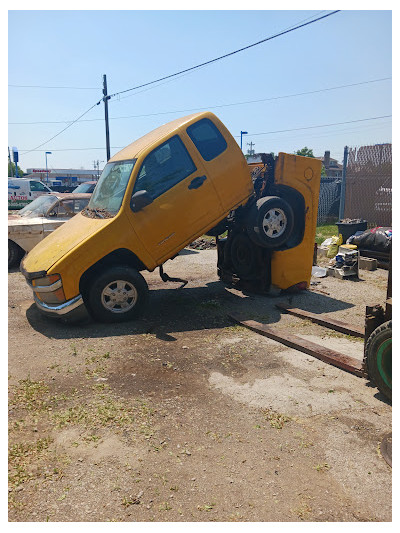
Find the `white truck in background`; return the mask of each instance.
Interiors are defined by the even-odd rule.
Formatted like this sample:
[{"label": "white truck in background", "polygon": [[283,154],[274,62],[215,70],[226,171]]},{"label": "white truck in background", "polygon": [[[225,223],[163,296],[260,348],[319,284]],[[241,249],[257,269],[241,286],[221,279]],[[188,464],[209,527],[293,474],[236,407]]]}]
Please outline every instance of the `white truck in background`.
[{"label": "white truck in background", "polygon": [[36,198],[44,194],[52,193],[52,191],[49,187],[39,180],[27,178],[8,178],[8,209],[21,209]]}]

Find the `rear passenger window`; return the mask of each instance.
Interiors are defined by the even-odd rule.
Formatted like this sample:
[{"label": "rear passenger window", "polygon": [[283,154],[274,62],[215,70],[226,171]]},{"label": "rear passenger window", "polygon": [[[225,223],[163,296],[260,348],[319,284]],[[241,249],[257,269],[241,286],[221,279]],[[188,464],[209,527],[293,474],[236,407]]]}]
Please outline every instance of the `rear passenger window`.
[{"label": "rear passenger window", "polygon": [[186,131],[205,161],[209,161],[221,154],[227,147],[226,141],[218,129],[212,121],[208,119],[203,119],[198,122],[188,127]]}]

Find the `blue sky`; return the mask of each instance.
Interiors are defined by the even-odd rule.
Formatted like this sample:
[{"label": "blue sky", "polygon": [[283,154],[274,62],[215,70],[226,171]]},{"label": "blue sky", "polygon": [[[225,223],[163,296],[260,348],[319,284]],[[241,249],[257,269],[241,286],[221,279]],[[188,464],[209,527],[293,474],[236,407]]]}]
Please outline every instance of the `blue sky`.
[{"label": "blue sky", "polygon": [[[203,108],[215,112],[235,137],[243,130],[249,132],[242,143],[245,153],[252,141],[256,152],[292,152],[307,145],[318,156],[330,149],[332,156],[342,161],[343,146],[391,142],[391,118],[300,130],[295,129],[391,115],[391,80],[285,98],[280,97],[391,77],[392,54],[391,11],[342,11],[325,19],[174,79],[111,99],[109,104],[111,155],[137,138],[161,124]],[[93,168],[93,160],[106,160],[103,104],[97,106],[63,133],[35,151],[25,154],[55,135],[100,99],[103,73],[107,75],[109,94],[139,85],[195,65],[258,41],[314,16],[321,16],[330,10],[284,11],[258,11],[9,11],[9,72],[8,76],[9,130],[8,144],[19,148],[21,169],[45,167],[45,150],[53,152],[48,158],[49,168]],[[73,89],[27,88],[14,85],[80,87]],[[25,124],[30,122],[60,122],[49,124]],[[296,130],[270,134],[279,130]],[[261,102],[245,103],[254,100],[266,100]]]}]

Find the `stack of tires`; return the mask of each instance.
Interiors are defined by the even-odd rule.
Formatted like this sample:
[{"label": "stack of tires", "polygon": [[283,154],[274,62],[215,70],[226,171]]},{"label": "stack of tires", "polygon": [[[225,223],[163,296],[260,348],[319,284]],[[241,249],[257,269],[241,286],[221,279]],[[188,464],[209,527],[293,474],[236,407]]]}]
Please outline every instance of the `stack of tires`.
[{"label": "stack of tires", "polygon": [[[223,262],[225,268],[233,272],[242,279],[250,280],[259,274],[259,266],[265,250],[274,250],[282,248],[292,234],[294,223],[294,213],[289,203],[279,196],[268,196],[259,199],[249,208],[242,224],[238,228],[230,231],[224,246]],[[221,224],[213,228],[214,235],[223,233],[226,229],[226,225]]]}]

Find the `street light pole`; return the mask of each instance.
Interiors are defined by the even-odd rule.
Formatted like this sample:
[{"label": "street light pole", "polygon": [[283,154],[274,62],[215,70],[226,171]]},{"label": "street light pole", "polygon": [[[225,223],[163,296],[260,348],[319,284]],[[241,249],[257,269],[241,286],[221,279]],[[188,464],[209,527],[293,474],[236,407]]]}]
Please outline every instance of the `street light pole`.
[{"label": "street light pole", "polygon": [[47,160],[47,156],[48,154],[52,154],[52,152],[50,152],[46,151],[45,154],[46,164],[46,168],[47,182],[48,185],[49,181],[49,176],[48,169]]},{"label": "street light pole", "polygon": [[242,151],[242,141],[243,135],[245,135],[249,133],[246,131],[241,131],[240,134],[240,147]]}]

